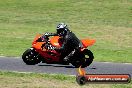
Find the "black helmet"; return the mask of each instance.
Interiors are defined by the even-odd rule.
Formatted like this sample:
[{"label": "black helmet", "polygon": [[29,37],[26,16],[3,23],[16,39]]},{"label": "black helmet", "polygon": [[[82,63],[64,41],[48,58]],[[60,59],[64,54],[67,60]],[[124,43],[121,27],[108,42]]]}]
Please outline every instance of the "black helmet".
[{"label": "black helmet", "polygon": [[64,36],[67,32],[69,30],[66,24],[62,23],[60,23],[59,25],[58,23],[57,29],[56,27],[57,33],[59,36]]}]

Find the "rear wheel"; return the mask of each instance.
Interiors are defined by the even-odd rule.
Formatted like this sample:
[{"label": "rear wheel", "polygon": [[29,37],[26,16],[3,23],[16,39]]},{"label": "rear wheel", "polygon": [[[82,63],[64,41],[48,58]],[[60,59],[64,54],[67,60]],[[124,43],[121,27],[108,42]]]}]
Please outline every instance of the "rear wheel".
[{"label": "rear wheel", "polygon": [[92,52],[90,50],[86,49],[83,51],[84,57],[84,64],[83,62],[82,67],[86,67],[90,65],[93,61],[94,57]]},{"label": "rear wheel", "polygon": [[93,54],[90,50],[86,49],[83,51],[83,52],[75,57],[74,58],[74,62],[73,60],[71,64],[77,68],[81,66],[82,68],[83,66],[83,68],[88,66],[92,63],[94,58]]},{"label": "rear wheel", "polygon": [[78,53],[78,54],[72,57],[71,59],[71,63],[74,67],[75,65],[75,68],[77,68],[81,66],[84,62],[84,58],[83,60],[84,56],[82,53]]},{"label": "rear wheel", "polygon": [[28,49],[23,53],[22,57],[23,61],[28,65],[33,65],[37,64],[41,62],[40,57],[40,55],[33,49]]}]

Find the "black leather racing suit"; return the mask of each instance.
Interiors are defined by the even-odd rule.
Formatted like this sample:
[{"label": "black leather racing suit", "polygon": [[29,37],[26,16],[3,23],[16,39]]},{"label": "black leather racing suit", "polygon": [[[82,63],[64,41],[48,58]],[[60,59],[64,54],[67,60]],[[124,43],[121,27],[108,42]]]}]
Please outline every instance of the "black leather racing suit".
[{"label": "black leather racing suit", "polygon": [[[59,48],[54,48],[57,50],[61,52],[61,58],[63,58],[67,56],[68,56],[68,58],[72,56],[73,56],[73,54],[77,53],[79,51],[79,47],[80,41],[73,32],[69,31],[68,31],[64,34],[66,35],[63,35],[61,39],[60,39],[62,43],[62,46]],[[48,36],[56,36],[59,34],[53,33],[49,33]]]}]

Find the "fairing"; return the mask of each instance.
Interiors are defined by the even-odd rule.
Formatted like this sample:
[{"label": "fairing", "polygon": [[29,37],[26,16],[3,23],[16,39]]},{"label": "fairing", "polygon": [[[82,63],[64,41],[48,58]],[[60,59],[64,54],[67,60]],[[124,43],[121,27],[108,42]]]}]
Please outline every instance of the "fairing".
[{"label": "fairing", "polygon": [[82,39],[81,41],[83,45],[84,48],[88,48],[87,47],[92,45],[97,41],[90,39]]}]

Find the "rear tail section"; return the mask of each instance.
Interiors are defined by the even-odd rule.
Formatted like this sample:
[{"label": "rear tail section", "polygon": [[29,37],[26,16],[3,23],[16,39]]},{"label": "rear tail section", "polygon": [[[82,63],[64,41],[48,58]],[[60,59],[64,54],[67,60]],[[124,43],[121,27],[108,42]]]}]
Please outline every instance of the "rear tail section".
[{"label": "rear tail section", "polygon": [[82,39],[81,41],[85,49],[86,48],[89,46],[93,45],[96,41],[97,40],[91,39]]}]

